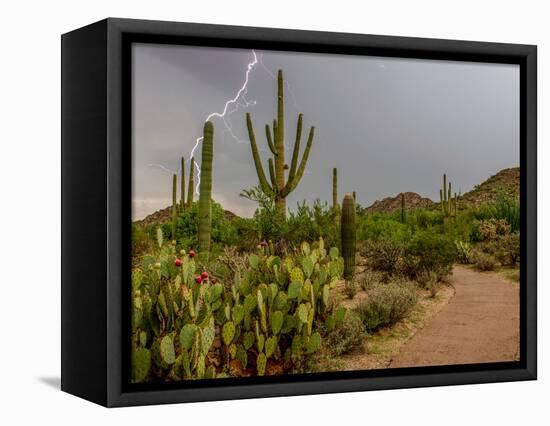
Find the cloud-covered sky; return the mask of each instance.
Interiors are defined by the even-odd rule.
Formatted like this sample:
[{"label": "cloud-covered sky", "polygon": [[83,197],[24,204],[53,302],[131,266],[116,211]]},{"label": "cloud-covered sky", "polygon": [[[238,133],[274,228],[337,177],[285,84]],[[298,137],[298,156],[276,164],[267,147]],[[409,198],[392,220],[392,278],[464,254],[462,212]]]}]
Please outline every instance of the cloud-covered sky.
[{"label": "cloud-covered sky", "polygon": [[[283,69],[285,79],[285,108],[287,159],[291,157],[298,113],[304,113],[304,142],[310,125],[317,127],[306,172],[297,188],[287,199],[287,207],[294,208],[299,200],[332,200],[332,168],[337,166],[339,173],[339,196],[356,190],[359,203],[366,206],[379,199],[410,190],[434,199],[438,198],[441,175],[446,172],[455,189],[465,192],[503,168],[519,166],[519,67],[512,65],[268,51],[255,51],[259,62],[251,68],[245,97],[231,106],[226,122],[219,118],[212,118],[214,129],[213,197],[227,209],[244,216],[250,216],[256,207],[254,203],[239,196],[240,190],[258,185],[245,123],[245,112],[251,113],[266,172],[268,156],[264,128],[276,116],[276,70]],[[133,218],[139,219],[171,203],[171,171],[179,171],[180,156],[186,157],[188,166],[190,153],[202,131],[205,118],[212,112],[222,112],[226,102],[234,97],[243,85],[248,64],[254,60],[252,50],[143,44],[133,46]],[[200,145],[195,157],[200,165]]]}]

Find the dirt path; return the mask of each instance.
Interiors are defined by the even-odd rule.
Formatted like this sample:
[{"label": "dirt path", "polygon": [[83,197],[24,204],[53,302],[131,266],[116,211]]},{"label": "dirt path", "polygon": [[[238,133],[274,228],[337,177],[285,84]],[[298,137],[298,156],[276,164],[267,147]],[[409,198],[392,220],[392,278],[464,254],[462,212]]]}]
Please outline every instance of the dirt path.
[{"label": "dirt path", "polygon": [[482,273],[460,266],[455,266],[450,281],[455,289],[455,295],[446,306],[407,342],[401,348],[399,352],[391,361],[390,367],[404,367],[512,361],[518,359],[519,353],[519,285],[510,282],[497,273],[487,272]]}]

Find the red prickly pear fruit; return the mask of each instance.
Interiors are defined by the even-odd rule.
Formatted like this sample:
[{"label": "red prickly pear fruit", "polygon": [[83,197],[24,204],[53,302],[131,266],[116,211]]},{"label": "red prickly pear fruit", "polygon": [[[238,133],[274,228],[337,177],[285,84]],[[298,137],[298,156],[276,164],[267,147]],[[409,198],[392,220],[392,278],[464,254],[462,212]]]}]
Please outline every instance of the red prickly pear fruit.
[{"label": "red prickly pear fruit", "polygon": [[204,280],[208,279],[209,275],[208,272],[204,271],[203,271],[200,276],[201,276],[202,280]]},{"label": "red prickly pear fruit", "polygon": [[196,283],[200,284],[202,281],[202,277],[199,275],[195,277],[195,279]]},{"label": "red prickly pear fruit", "polygon": [[195,257],[196,254],[194,250],[190,250],[188,253],[188,256],[191,258]]},{"label": "red prickly pear fruit", "polygon": [[174,263],[176,267],[181,267],[183,262],[180,259],[176,258]]}]

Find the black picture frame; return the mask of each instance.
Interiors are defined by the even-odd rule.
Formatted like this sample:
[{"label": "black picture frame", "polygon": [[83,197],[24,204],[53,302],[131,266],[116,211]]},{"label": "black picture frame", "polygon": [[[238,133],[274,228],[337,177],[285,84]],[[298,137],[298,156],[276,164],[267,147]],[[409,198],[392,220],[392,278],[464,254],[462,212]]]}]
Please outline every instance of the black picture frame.
[{"label": "black picture frame", "polygon": [[[373,390],[527,380],[537,378],[537,200],[537,46],[525,45],[366,35],[152,21],[110,18],[62,35],[62,370],[61,389],[107,407]],[[242,379],[218,379],[157,386],[142,386],[129,384],[129,343],[130,219],[131,170],[130,157],[130,45],[134,42],[143,42],[315,52],[516,64],[520,65],[520,185],[521,223],[520,362],[424,367]]]}]

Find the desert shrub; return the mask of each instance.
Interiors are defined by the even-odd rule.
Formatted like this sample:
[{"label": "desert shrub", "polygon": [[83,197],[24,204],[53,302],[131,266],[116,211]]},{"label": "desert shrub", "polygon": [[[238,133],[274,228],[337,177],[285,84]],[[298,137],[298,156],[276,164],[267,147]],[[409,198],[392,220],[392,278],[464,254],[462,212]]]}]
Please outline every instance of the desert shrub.
[{"label": "desert shrub", "polygon": [[354,279],[350,280],[346,280],[345,283],[344,288],[344,292],[349,299],[353,299],[357,293],[359,288],[358,284]]},{"label": "desert shrub", "polygon": [[460,263],[465,264],[470,264],[472,261],[472,247],[470,243],[458,240],[456,240],[455,245],[457,253],[457,259]]},{"label": "desert shrub", "polygon": [[482,271],[493,271],[496,266],[496,259],[492,256],[482,252],[476,252],[474,255],[474,266],[477,270]]},{"label": "desert shrub", "polygon": [[427,270],[423,270],[417,277],[417,283],[421,285],[425,289],[429,290],[431,297],[435,297],[438,291],[439,287],[439,283],[442,278],[441,271]]},{"label": "desert shrub", "polygon": [[379,271],[383,271],[391,273],[395,271],[397,263],[403,253],[403,245],[400,243],[393,240],[385,239],[379,239],[381,240],[369,241],[364,244],[362,251],[362,255],[366,257],[368,265],[373,269]]},{"label": "desert shrub", "polygon": [[[170,221],[163,223],[161,227],[164,235],[167,240],[176,240],[180,247],[186,248],[196,247],[198,242],[198,203],[194,203],[192,207],[179,215],[176,224],[176,233],[175,238],[172,234],[172,227]],[[211,238],[213,244],[230,245],[235,245],[238,241],[238,237],[235,226],[233,226],[232,220],[225,217],[225,211],[219,203],[212,201],[212,225]]]},{"label": "desert shrub", "polygon": [[476,218],[480,220],[486,220],[490,219],[503,220],[510,226],[512,232],[517,232],[520,228],[520,204],[518,199],[507,197],[502,194],[498,194],[495,203],[483,206],[476,213]]},{"label": "desert shrub", "polygon": [[332,208],[326,202],[322,203],[318,198],[311,207],[304,202],[297,204],[296,212],[290,211],[286,222],[286,226],[284,238],[291,244],[298,244],[302,241],[315,241],[322,237],[328,245],[337,246],[339,242],[339,235]]},{"label": "desert shrub", "polygon": [[372,331],[379,327],[392,325],[407,315],[417,302],[417,295],[413,286],[409,283],[398,280],[395,280],[383,285],[378,285],[371,288],[367,299],[360,304],[355,310],[360,316],[367,331]]},{"label": "desert shrub", "polygon": [[437,271],[439,274],[448,272],[452,266],[456,258],[456,249],[453,241],[440,234],[430,231],[418,232],[404,249],[404,253],[402,265],[402,272],[411,279],[415,279],[420,272],[427,270]]},{"label": "desert shrub", "polygon": [[511,229],[510,225],[503,219],[499,219],[491,218],[479,222],[479,232],[481,241],[491,241],[496,239],[499,237],[507,235],[510,233]]},{"label": "desert shrub", "polygon": [[388,275],[382,271],[366,270],[363,274],[359,281],[360,285],[362,289],[367,291],[374,286],[388,281]]},{"label": "desert shrub", "polygon": [[277,212],[273,199],[267,196],[257,187],[241,191],[241,196],[258,203],[258,208],[254,211],[253,224],[250,234],[257,236],[257,240],[270,240],[274,242],[277,254],[282,254],[291,246],[299,246],[302,241],[314,242],[320,238],[324,239],[326,244],[330,246],[339,246],[339,233],[335,222],[334,213],[327,203],[316,199],[311,207],[306,202],[298,203],[295,211],[289,211],[286,219]]},{"label": "desert shrub", "polygon": [[358,227],[357,236],[360,241],[371,240],[379,240],[381,239],[399,242],[407,241],[412,235],[412,229],[406,224],[401,223],[399,220],[393,219],[390,214],[376,213],[371,213],[358,217]]},{"label": "desert shrub", "polygon": [[515,266],[519,260],[520,256],[520,238],[519,233],[512,233],[503,237],[498,240],[499,247],[496,252],[496,256],[499,261],[502,265],[508,265]]},{"label": "desert shrub", "polygon": [[367,336],[361,317],[353,311],[347,311],[343,321],[342,321],[331,330],[327,335],[325,341],[325,347],[330,351],[333,356],[338,356],[352,351],[362,346],[364,340]]},{"label": "desert shrub", "polygon": [[146,252],[149,248],[151,244],[151,239],[149,234],[149,230],[146,226],[133,222],[131,229],[132,251],[132,257],[137,257],[141,255]]},{"label": "desert shrub", "polygon": [[424,209],[417,209],[407,215],[407,222],[412,225],[424,230],[435,226],[439,226],[443,224],[444,220],[443,216],[440,211],[432,211]]}]

